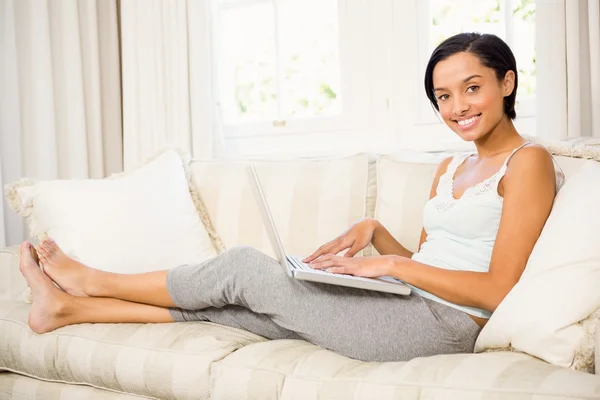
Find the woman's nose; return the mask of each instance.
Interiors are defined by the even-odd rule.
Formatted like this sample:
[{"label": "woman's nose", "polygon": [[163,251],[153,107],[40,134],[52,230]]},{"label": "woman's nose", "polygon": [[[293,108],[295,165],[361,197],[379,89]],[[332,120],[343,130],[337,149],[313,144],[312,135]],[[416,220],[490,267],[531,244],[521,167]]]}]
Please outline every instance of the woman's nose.
[{"label": "woman's nose", "polygon": [[470,107],[468,103],[460,96],[456,97],[455,98],[453,104],[453,111],[452,109],[453,114],[457,116],[461,116],[466,114]]}]

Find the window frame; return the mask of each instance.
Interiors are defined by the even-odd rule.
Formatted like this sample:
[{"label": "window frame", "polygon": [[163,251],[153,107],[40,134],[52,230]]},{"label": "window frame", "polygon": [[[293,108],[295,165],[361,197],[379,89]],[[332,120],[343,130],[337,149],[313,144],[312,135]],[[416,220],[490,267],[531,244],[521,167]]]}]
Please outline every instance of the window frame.
[{"label": "window frame", "polygon": [[[213,22],[211,25],[210,56],[213,73],[213,83],[212,87],[215,111],[216,127],[224,138],[264,137],[278,135],[294,135],[315,132],[333,132],[348,131],[357,124],[360,114],[352,111],[357,109],[357,103],[352,101],[353,95],[353,90],[350,80],[351,76],[349,42],[345,40],[347,28],[344,18],[346,13],[346,0],[338,0],[338,57],[340,73],[341,113],[336,115],[319,117],[227,124],[223,121],[222,102],[220,87],[220,56],[217,50],[220,42],[218,23],[222,9],[241,8],[256,4],[265,3],[273,4],[275,15],[275,37],[276,57],[279,57],[279,34],[277,34],[279,19],[277,4],[280,0],[210,0],[210,14]],[[277,59],[277,89],[279,99],[282,86],[281,81],[281,62]],[[280,114],[280,101],[278,101],[278,113]]]}]

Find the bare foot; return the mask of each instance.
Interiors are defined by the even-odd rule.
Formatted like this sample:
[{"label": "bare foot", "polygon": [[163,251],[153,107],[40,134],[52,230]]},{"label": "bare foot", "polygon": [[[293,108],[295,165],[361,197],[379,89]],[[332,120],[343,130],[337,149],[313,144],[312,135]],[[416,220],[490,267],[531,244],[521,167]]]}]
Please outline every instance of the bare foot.
[{"label": "bare foot", "polygon": [[66,255],[52,239],[45,239],[39,245],[39,257],[45,273],[62,289],[69,294],[81,297],[88,297],[87,285],[92,269]]},{"label": "bare foot", "polygon": [[56,288],[50,279],[44,274],[35,260],[36,254],[32,244],[28,242],[24,242],[21,246],[20,270],[32,291],[33,304],[29,316],[29,324],[32,331],[39,334],[51,331],[63,326],[67,325],[66,312],[70,296]]}]

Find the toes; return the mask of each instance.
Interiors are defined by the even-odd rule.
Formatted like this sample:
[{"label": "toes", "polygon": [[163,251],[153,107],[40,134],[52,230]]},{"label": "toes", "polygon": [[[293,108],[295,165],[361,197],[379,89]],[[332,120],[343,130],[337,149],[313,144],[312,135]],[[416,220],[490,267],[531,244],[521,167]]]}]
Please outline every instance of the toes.
[{"label": "toes", "polygon": [[55,239],[50,238],[49,240],[51,248],[52,248],[53,252],[57,253],[61,253],[62,251],[55,241],[53,240]]},{"label": "toes", "polygon": [[30,253],[35,262],[35,263],[39,265],[39,259],[38,254],[34,246],[33,245],[29,247]]},{"label": "toes", "polygon": [[50,240],[49,239],[45,239],[44,242],[44,248],[48,257],[50,257],[54,252],[55,254],[55,250]]},{"label": "toes", "polygon": [[32,256],[33,257],[31,250],[33,247],[33,245],[28,241],[24,241],[26,242],[23,242],[20,248],[21,257],[22,257],[26,254],[28,254]]},{"label": "toes", "polygon": [[45,239],[41,241],[39,245],[40,250],[42,250],[46,251],[48,247],[47,240]]},{"label": "toes", "polygon": [[29,248],[27,242],[23,242],[21,245],[20,250],[20,266],[24,265],[26,258],[27,260],[26,256],[29,252]]},{"label": "toes", "polygon": [[42,245],[40,245],[39,252],[40,256],[44,258],[46,260],[48,259],[50,254],[49,253],[47,249],[47,248]]}]

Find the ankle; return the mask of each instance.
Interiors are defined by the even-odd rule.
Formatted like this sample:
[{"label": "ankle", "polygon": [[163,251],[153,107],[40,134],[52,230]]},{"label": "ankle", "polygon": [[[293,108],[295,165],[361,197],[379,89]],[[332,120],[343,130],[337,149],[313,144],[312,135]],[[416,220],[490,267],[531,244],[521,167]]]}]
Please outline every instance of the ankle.
[{"label": "ankle", "polygon": [[62,318],[69,317],[67,316],[72,315],[76,306],[75,302],[75,298],[65,293],[60,292],[54,299],[51,304],[50,308],[52,309],[48,310],[49,314],[55,317]]},{"label": "ankle", "polygon": [[110,284],[111,280],[113,274],[108,272],[90,268],[87,272],[85,277],[83,281],[83,290],[85,294],[91,297],[109,297],[110,291]]}]

